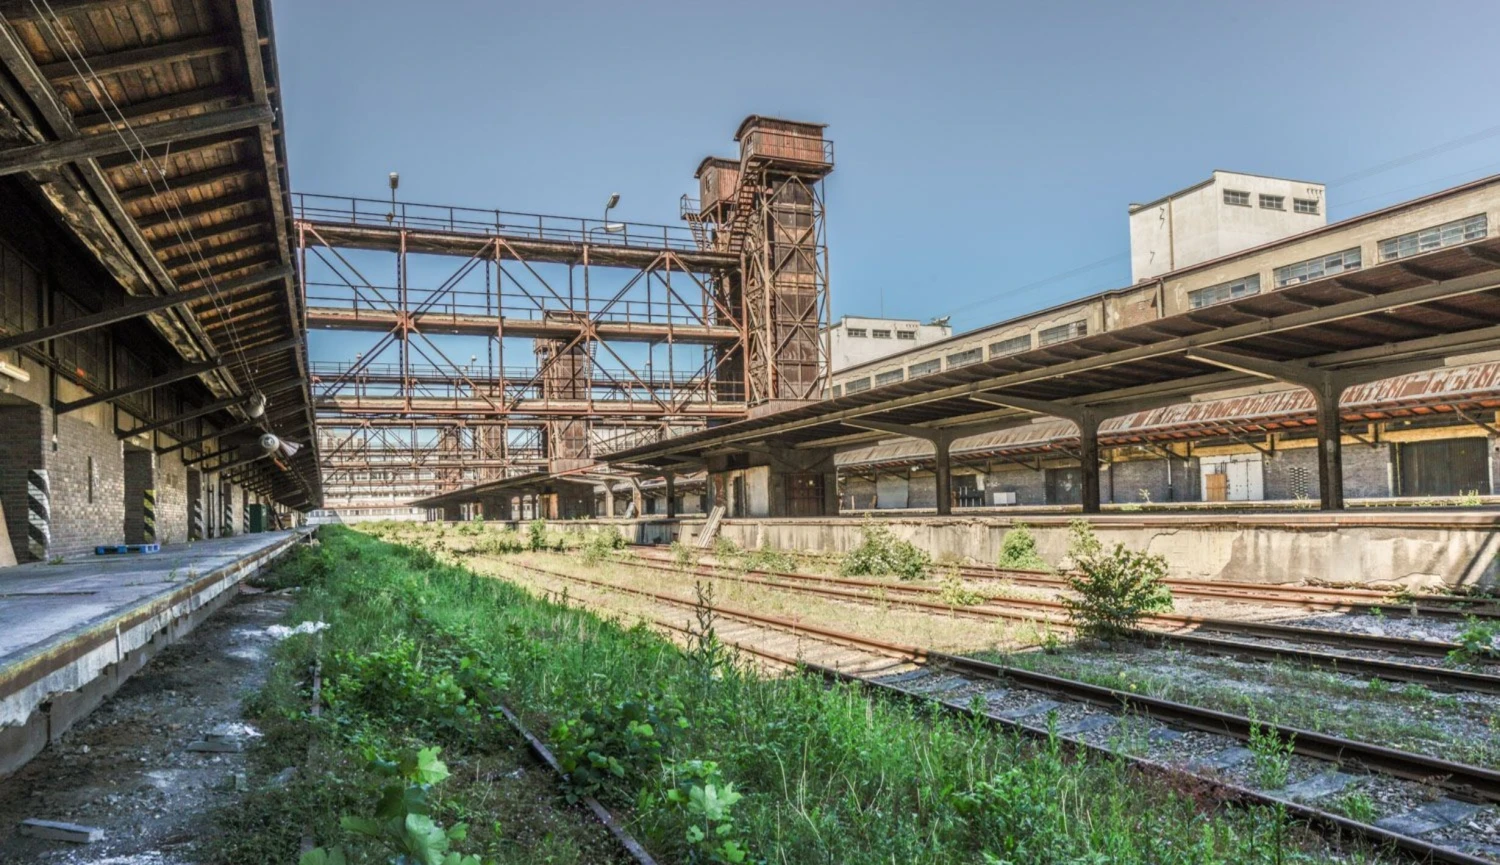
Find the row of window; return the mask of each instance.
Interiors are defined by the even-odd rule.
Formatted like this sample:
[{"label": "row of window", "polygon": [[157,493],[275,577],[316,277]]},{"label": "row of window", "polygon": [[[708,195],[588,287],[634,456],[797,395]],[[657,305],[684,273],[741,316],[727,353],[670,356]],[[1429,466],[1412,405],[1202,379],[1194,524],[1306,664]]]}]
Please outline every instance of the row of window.
[{"label": "row of window", "polygon": [[[1381,261],[1389,261],[1487,237],[1487,214],[1472,216],[1379,241],[1377,245]],[[1280,288],[1363,268],[1360,247],[1353,248],[1289,264],[1272,270],[1275,287]],[[1261,279],[1258,273],[1188,292],[1189,305],[1193,310],[1261,293]],[[1037,331],[1038,346],[1048,346],[1087,336],[1087,323],[1075,321]],[[876,386],[938,372],[943,362],[936,358],[909,366],[905,371],[899,369],[878,374],[874,379]],[[990,360],[1031,349],[1031,335],[1024,334],[989,344],[988,349]],[[975,348],[948,355],[946,361],[948,370],[983,360],[981,349]],[[844,392],[855,393],[870,388],[871,378],[863,378],[847,383]],[[834,395],[839,396],[840,387],[834,386]]]},{"label": "row of window", "polygon": [[[985,349],[977,347],[947,355],[946,358],[936,358],[912,364],[905,369],[896,369],[875,374],[872,386],[880,386],[935,373],[946,367],[951,370],[983,360]],[[1075,321],[1038,331],[1038,344],[1044,346],[1060,343],[1087,335],[1087,322]],[[1028,350],[1032,347],[1030,334],[1021,335],[992,343],[987,348],[990,360]],[[833,396],[857,393],[869,389],[872,385],[870,376],[846,382],[843,386],[834,385]]]},{"label": "row of window", "polygon": [[[1247,191],[1224,189],[1223,194],[1223,200],[1226,205],[1251,207],[1251,193]],[[1259,208],[1264,209],[1285,211],[1285,196],[1280,195],[1260,194],[1257,197]],[[1315,199],[1293,198],[1293,209],[1294,213],[1316,215],[1319,211],[1319,202]]]},{"label": "row of window", "polygon": [[[846,329],[846,335],[850,338],[865,338],[888,339],[892,338],[894,332],[889,329],[879,329],[855,328],[851,327]],[[894,331],[895,338],[902,340],[916,340],[916,332],[909,330]]]},{"label": "row of window", "polygon": [[[1487,237],[1487,214],[1479,214],[1380,241],[1377,245],[1381,261],[1390,261]],[[1275,288],[1280,288],[1346,272],[1359,270],[1362,266],[1362,254],[1359,246],[1342,251],[1301,261],[1273,269]],[[1188,292],[1189,306],[1196,309],[1260,293],[1260,275],[1252,275]]]}]

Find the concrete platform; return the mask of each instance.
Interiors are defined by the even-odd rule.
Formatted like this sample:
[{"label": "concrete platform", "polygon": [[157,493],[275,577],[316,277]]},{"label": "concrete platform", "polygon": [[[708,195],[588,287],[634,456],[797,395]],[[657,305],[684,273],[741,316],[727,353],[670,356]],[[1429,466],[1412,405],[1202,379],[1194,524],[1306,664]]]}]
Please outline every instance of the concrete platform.
[{"label": "concrete platform", "polygon": [[291,548],[305,533],[282,531],[171,545],[152,555],[78,556],[58,565],[28,564],[0,570],[0,777],[13,772],[101,702],[154,655],[192,629],[237,592],[240,582]]}]

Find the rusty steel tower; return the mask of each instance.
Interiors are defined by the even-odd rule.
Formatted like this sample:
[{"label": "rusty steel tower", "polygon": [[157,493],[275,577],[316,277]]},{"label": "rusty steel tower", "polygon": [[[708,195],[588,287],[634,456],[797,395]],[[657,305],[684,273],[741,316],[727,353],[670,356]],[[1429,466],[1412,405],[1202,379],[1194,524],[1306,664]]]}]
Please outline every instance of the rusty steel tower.
[{"label": "rusty steel tower", "polygon": [[833,145],[824,135],[825,125],[752,115],[744,120],[733,138],[740,146],[739,158],[707,157],[698,167],[700,198],[683,197],[682,214],[702,248],[729,252],[740,257],[740,268],[720,273],[714,292],[726,306],[742,311],[743,351],[738,357],[723,357],[725,378],[742,373],[748,403],[756,405],[821,398],[830,364],[826,328],[830,316],[823,180],[833,168]]}]

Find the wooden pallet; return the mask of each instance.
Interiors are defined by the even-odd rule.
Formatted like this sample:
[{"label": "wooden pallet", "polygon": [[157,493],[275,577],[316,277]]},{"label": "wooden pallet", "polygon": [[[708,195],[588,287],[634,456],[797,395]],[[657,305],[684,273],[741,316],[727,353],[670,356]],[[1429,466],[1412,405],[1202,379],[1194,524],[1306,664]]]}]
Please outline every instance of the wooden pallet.
[{"label": "wooden pallet", "polygon": [[160,549],[160,543],[142,544],[100,545],[95,548],[95,555],[111,555],[137,553],[142,554],[158,553]]}]

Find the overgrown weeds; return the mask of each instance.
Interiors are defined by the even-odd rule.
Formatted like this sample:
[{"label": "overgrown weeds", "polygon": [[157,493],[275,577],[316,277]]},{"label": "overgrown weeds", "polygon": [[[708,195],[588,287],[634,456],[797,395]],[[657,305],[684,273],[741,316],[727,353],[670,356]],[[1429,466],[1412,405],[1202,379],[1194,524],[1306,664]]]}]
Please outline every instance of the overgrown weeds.
[{"label": "overgrown weeds", "polygon": [[1128,549],[1121,543],[1106,551],[1084,521],[1075,521],[1072,527],[1073,541],[1069,550],[1076,569],[1064,578],[1074,594],[1064,599],[1070,622],[1081,637],[1108,640],[1127,636],[1136,629],[1140,620],[1151,613],[1166,611],[1172,608],[1171,591],[1163,582],[1168,572],[1168,565],[1164,556]]},{"label": "overgrown weeds", "polygon": [[845,576],[895,576],[903,580],[914,580],[925,579],[929,574],[932,562],[929,554],[907,541],[896,538],[889,528],[867,520],[861,529],[862,540],[860,545],[846,554],[841,564],[840,573]]},{"label": "overgrown weeds", "polygon": [[1002,538],[1001,548],[997,562],[997,567],[1004,569],[1051,571],[1051,566],[1038,554],[1035,537],[1024,523],[1016,523]]},{"label": "overgrown weeds", "polygon": [[[1269,865],[1289,852],[1286,819],[1270,811],[1223,811],[1194,802],[1116,762],[1063,755],[1057,748],[983,730],[928,707],[872,700],[860,690],[804,675],[762,680],[737,661],[717,636],[706,586],[693,636],[685,650],[641,628],[627,629],[582,611],[541,600],[512,585],[341,529],[325,529],[320,564],[298,562],[318,578],[305,583],[290,618],[326,620],[331,627],[316,638],[298,635],[282,643],[267,687],[252,702],[268,742],[252,756],[268,777],[298,754],[306,754],[306,779],[255,793],[253,802],[223,816],[219,861],[292,862],[305,831],[324,845],[362,845],[358,862],[391,855],[392,849],[339,825],[340,817],[381,820],[371,807],[395,781],[373,766],[366,753],[388,763],[437,744],[453,774],[425,796],[432,826],[445,828],[448,854],[502,861],[610,862],[616,854],[595,846],[559,858],[523,847],[525,814],[548,806],[548,796],[496,797],[485,766],[518,745],[491,711],[502,700],[573,763],[569,789],[594,791],[663,862],[895,862],[937,865],[977,862],[1247,863]],[[321,719],[309,716],[307,668],[321,658],[330,672],[334,695]],[[389,687],[372,681],[383,674],[396,679]],[[1326,861],[1309,848],[1304,861]]]}]

